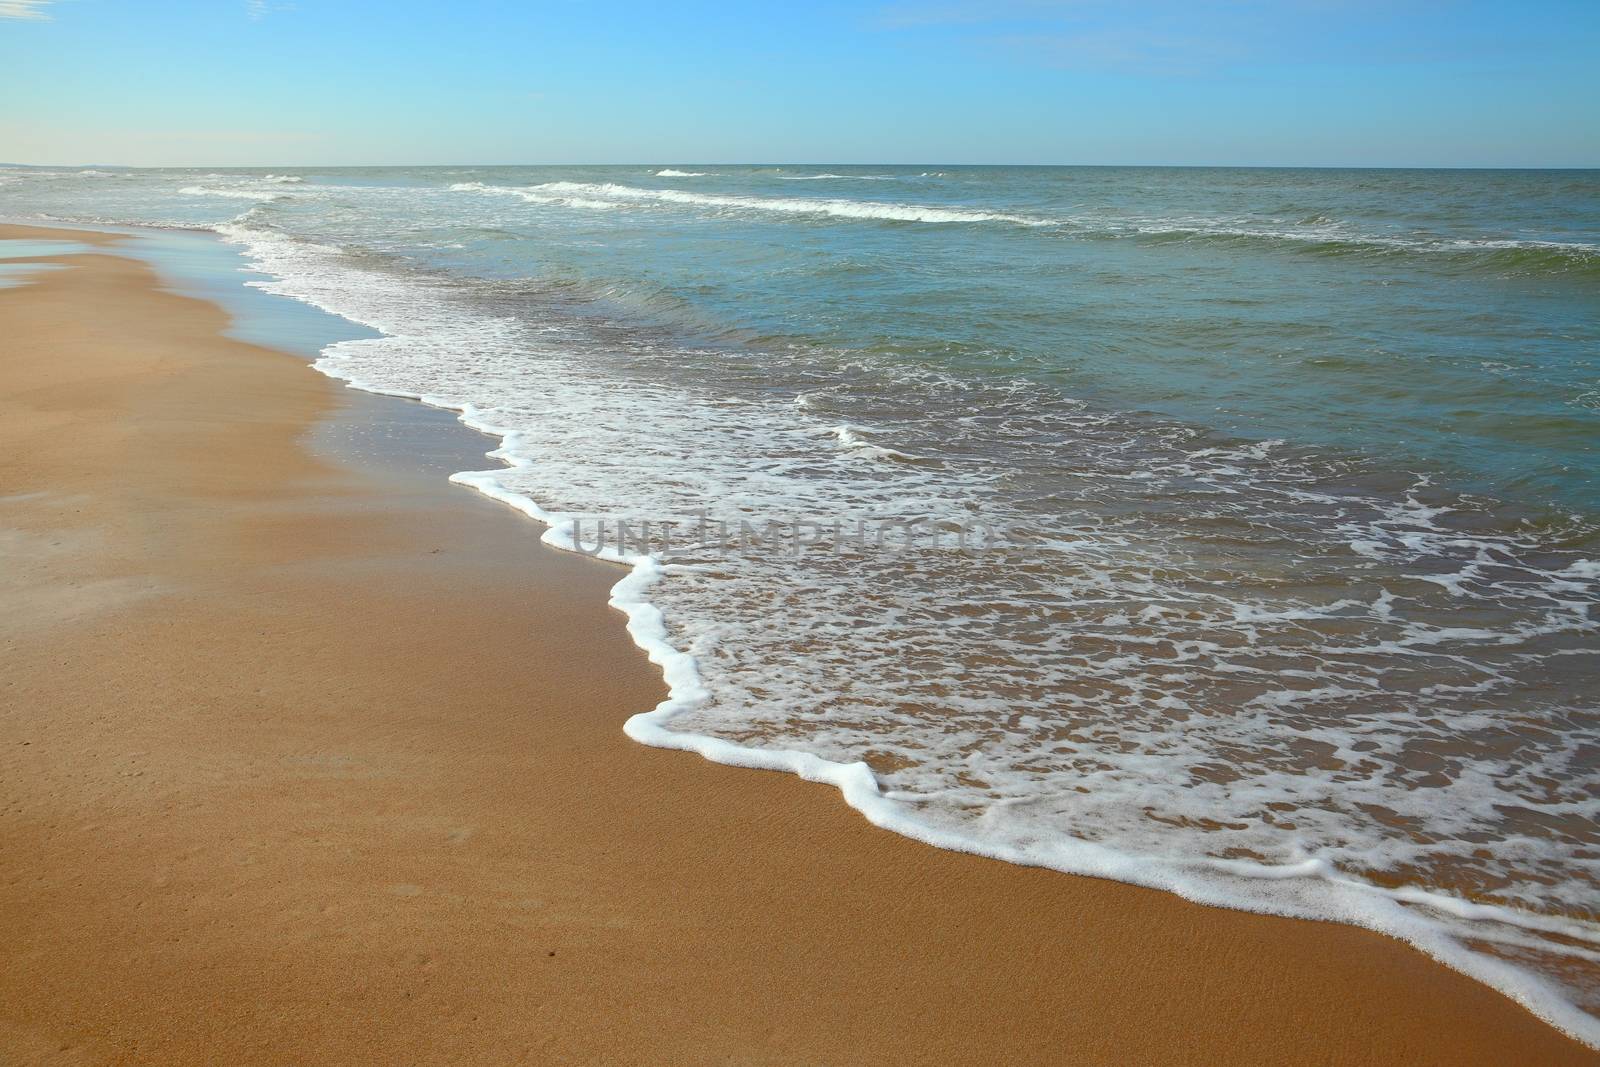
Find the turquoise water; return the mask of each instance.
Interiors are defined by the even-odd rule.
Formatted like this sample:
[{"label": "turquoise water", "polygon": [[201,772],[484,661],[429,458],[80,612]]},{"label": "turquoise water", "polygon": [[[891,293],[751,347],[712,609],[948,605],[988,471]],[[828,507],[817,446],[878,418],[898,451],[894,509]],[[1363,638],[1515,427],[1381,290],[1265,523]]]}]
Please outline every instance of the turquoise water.
[{"label": "turquoise water", "polygon": [[85,251],[88,247],[73,242],[53,241],[0,240],[0,288],[13,288],[26,284],[45,271],[56,269],[53,265],[22,262],[7,262],[11,260],[24,260],[36,257],[62,255]]},{"label": "turquoise water", "polygon": [[[782,216],[783,240],[774,240],[772,217],[722,202],[710,205],[618,199],[625,211],[596,211],[581,235],[567,234],[539,256],[542,276],[609,290],[712,335],[800,343],[988,374],[1025,373],[1071,392],[1257,437],[1290,437],[1413,460],[1496,492],[1595,507],[1600,416],[1596,357],[1600,350],[1600,178],[1593,174],[1104,169],[954,169],[931,174],[899,168],[834,168],[850,178],[797,182],[769,169],[639,185],[704,196],[843,197],[852,205],[907,202],[1008,213],[1037,224],[978,223],[930,228],[891,219],[866,227],[855,217]],[[476,234],[456,266],[516,274],[518,239],[550,239],[543,227],[525,224],[506,235]],[[515,173],[480,178],[509,186],[537,183],[551,174]],[[605,184],[620,176],[603,172],[566,178]]]},{"label": "turquoise water", "polygon": [[[540,517],[546,541],[629,564],[614,601],[667,677],[672,699],[626,724],[637,740],[830,781],[876,823],[940,846],[1164,888],[1207,903],[1362,924],[1404,938],[1600,1045],[1600,490],[1600,173],[1116,168],[658,167],[0,173],[0,215],[212,230],[245,256],[242,280],[346,318],[364,329],[322,350],[317,367],[367,389],[426,399],[503,438],[495,463],[455,479]],[[729,539],[718,524],[795,536]],[[616,522],[657,532],[619,547]]]},{"label": "turquoise water", "polygon": [[27,259],[72,254],[88,251],[89,247],[80,243],[68,241],[0,240],[0,260]]},{"label": "turquoise water", "polygon": [[[199,172],[122,172],[126,177],[63,176],[52,186],[30,172],[13,172],[0,197],[62,215],[196,224],[225,221],[256,201],[255,218],[290,231],[352,240],[410,262],[484,278],[526,279],[629,320],[663,325],[694,341],[805,346],[998,376],[1024,374],[1070,393],[1256,438],[1287,437],[1391,458],[1503,497],[1593,509],[1600,505],[1595,447],[1600,438],[1600,174],[1582,171],[1416,171],[1106,168],[702,167],[696,178],[657,177],[660,169],[603,167],[305,171],[319,195],[294,182],[241,190]],[[943,211],[957,221],[932,225],[904,220]],[[188,186],[230,195],[156,197]],[[450,191],[477,182],[479,194]]]}]

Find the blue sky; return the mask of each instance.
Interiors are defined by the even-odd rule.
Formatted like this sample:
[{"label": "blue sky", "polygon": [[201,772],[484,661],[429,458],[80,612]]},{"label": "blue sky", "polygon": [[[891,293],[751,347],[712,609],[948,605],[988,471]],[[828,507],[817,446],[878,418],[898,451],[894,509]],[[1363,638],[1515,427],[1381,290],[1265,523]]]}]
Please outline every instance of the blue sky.
[{"label": "blue sky", "polygon": [[1600,166],[1600,0],[1388,0],[1028,0],[762,4],[548,0],[0,0],[0,160],[43,163],[264,164],[628,162],[931,162]]}]

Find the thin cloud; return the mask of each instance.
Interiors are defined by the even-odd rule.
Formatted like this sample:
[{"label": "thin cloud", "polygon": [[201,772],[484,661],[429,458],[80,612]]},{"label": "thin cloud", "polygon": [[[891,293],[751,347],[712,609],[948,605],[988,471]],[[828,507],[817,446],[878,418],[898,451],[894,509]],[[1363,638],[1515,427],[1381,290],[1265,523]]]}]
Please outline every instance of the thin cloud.
[{"label": "thin cloud", "polygon": [[246,12],[249,19],[257,22],[272,13],[293,10],[293,3],[285,2],[273,2],[273,0],[245,0]]},{"label": "thin cloud", "polygon": [[43,9],[54,0],[0,0],[0,18],[22,19],[29,20],[48,20],[50,16]]}]

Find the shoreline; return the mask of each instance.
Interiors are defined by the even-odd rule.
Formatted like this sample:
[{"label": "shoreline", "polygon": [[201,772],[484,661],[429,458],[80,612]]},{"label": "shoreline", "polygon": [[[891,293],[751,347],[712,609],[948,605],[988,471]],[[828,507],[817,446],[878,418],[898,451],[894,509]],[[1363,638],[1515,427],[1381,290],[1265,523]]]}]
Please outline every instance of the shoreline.
[{"label": "shoreline", "polygon": [[[73,544],[27,592],[58,615],[7,634],[44,716],[16,700],[6,715],[11,736],[42,723],[93,744],[65,746],[41,779],[35,742],[7,746],[6,850],[51,859],[56,874],[7,881],[0,909],[14,935],[0,1041],[28,1055],[66,1034],[120,1033],[108,1046],[78,1045],[84,1057],[197,1057],[205,1051],[274,1058],[411,1048],[420,1059],[540,1051],[553,1058],[820,1061],[989,1055],[1041,1062],[1071,1046],[1085,1062],[1280,1062],[1311,1049],[1330,1062],[1594,1062],[1596,1056],[1489,989],[1368,930],[1203,908],[1164,893],[945,852],[874,829],[820,790],[632,744],[618,727],[662,688],[602,603],[615,571],[544,547],[519,517],[401,461],[385,474],[344,455],[307,452],[307,428],[378,422],[397,402],[342,389],[276,352],[221,338],[218,308],[164,292],[141,262],[71,255],[33,284],[0,293],[0,316],[24,316],[20,360],[42,385],[0,399],[35,419],[7,418],[9,480],[6,526]],[[59,420],[100,423],[124,434],[161,431],[130,487],[126,462],[84,466]],[[170,847],[168,881],[152,893],[124,856],[156,824]],[[195,863],[229,856],[236,822],[167,799],[203,796],[269,843],[235,865]],[[161,766],[162,796],[137,793],[165,745],[193,746],[205,737],[203,768]],[[63,486],[88,499],[115,489],[124,510],[77,519],[61,513]],[[128,527],[179,533],[185,559],[150,540],[97,546],[96,534]],[[60,348],[118,368],[108,381],[64,381]],[[268,484],[241,484],[238,470],[196,456],[202,447],[246,456]],[[188,679],[180,700],[126,652],[140,651]],[[103,649],[110,639],[115,685],[61,649]],[[112,306],[96,335],[68,313],[96,295]],[[71,980],[100,969],[99,999],[69,996]],[[118,568],[85,600],[83,579],[115,555]],[[127,731],[152,735],[138,760],[116,751]],[[156,367],[126,368],[127,349],[166,351]],[[265,867],[304,885],[261,884],[242,870]],[[241,1033],[199,1024],[194,1013],[224,1013]],[[359,1015],[331,1029],[323,1009],[333,1002]],[[155,991],[133,976],[151,963],[169,984]],[[67,937],[67,923],[87,917],[100,936]],[[229,968],[243,958],[261,965],[258,985]],[[62,691],[86,697],[99,718],[72,711]],[[188,375],[218,389],[174,393]],[[255,697],[230,671],[254,676]]]}]

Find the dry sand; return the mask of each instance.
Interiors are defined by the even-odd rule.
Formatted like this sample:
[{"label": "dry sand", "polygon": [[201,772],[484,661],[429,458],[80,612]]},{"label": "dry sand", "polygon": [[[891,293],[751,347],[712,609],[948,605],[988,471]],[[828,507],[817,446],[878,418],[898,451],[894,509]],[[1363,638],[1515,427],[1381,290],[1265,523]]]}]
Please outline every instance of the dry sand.
[{"label": "dry sand", "polygon": [[[149,265],[113,254],[118,238],[80,236],[111,247],[0,294],[0,956],[0,1063],[477,1062],[1570,1064],[1600,1060],[1503,997],[1375,933],[1197,907],[1165,894],[932,850],[870,827],[825,787],[631,744],[620,723],[660,697],[660,681],[602,602],[619,571],[541,547],[528,520],[455,487],[423,459],[370,468],[313,451],[313,427],[386,417],[404,405],[343,390],[291,356],[222,338],[222,310],[163,290]],[[0,237],[61,236],[9,226]]]}]

